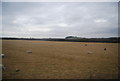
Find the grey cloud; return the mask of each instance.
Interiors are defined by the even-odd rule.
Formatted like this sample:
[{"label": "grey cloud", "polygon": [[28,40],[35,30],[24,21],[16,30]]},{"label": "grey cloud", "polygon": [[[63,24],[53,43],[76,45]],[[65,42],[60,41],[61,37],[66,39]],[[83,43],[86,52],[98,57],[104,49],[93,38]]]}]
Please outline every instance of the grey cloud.
[{"label": "grey cloud", "polygon": [[118,23],[117,19],[118,17],[117,6],[117,2],[103,2],[99,3],[95,2],[76,2],[78,3],[72,2],[65,2],[61,3],[57,2],[45,2],[47,3],[41,2],[18,2],[14,2],[8,3],[10,2],[4,2],[2,7],[3,11],[3,36],[7,36],[26,37],[64,37],[70,35],[74,35],[82,37],[104,37],[117,36],[118,32],[117,33]]}]

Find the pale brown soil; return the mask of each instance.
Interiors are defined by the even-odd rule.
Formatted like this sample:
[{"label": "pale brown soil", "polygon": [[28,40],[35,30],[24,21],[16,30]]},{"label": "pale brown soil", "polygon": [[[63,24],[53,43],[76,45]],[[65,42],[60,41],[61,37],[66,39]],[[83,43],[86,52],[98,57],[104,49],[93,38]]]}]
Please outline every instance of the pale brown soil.
[{"label": "pale brown soil", "polygon": [[[39,41],[21,40],[3,40],[3,54],[5,54],[5,58],[3,58],[3,63],[6,67],[5,71],[3,71],[3,79],[110,79],[117,78],[118,74],[118,44],[116,43],[98,43],[78,42],[66,42],[46,41]],[[20,70],[21,71],[16,72],[16,68]],[[31,51],[33,53],[27,53],[27,51]],[[108,49],[105,52],[104,48]],[[87,46],[84,45],[87,44]]]}]

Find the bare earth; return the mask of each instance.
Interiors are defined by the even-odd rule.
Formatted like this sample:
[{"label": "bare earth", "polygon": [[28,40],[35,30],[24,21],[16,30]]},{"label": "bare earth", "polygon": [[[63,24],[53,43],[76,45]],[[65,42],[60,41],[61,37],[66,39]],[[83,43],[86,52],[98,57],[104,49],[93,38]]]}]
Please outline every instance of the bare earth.
[{"label": "bare earth", "polygon": [[[5,58],[3,58],[3,66],[4,64],[6,68],[3,72],[3,79],[111,79],[116,78],[117,80],[118,74],[118,44],[116,43],[98,43],[78,42],[66,42],[46,41],[40,41],[20,40],[3,40],[3,54],[5,54]],[[104,50],[105,47],[108,50]],[[19,69],[19,71],[16,71],[16,69]],[[30,52],[32,53],[28,53],[28,51]],[[87,44],[87,46],[84,45]]]}]

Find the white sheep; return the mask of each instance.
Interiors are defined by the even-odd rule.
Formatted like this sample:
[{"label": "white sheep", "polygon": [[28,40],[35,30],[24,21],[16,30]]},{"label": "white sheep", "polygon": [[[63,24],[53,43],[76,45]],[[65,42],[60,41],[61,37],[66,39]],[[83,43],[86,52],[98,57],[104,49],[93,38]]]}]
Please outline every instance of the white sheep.
[{"label": "white sheep", "polygon": [[28,53],[32,53],[33,52],[29,50],[25,51]]},{"label": "white sheep", "polygon": [[4,58],[6,56],[3,54],[1,54],[1,57]]},{"label": "white sheep", "polygon": [[3,65],[1,63],[0,65],[0,69],[1,67],[3,71],[7,68]]},{"label": "white sheep", "polygon": [[88,51],[87,54],[92,54],[94,52]]}]

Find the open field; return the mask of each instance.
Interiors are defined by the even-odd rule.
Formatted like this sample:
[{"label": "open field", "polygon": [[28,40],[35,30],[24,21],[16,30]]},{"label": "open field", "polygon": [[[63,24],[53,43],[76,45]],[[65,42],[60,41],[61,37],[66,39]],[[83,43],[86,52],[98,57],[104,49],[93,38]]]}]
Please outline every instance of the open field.
[{"label": "open field", "polygon": [[[3,71],[3,79],[110,79],[117,78],[118,74],[118,44],[116,43],[98,43],[78,42],[67,42],[47,41],[39,41],[21,40],[3,40],[3,54],[5,54],[5,58],[3,58],[3,63],[6,67],[5,71]],[[16,68],[20,70],[17,72],[16,73]],[[28,53],[28,51],[31,51],[31,53]],[[103,49],[106,48],[106,50]],[[86,43],[86,47],[85,45]]]}]

